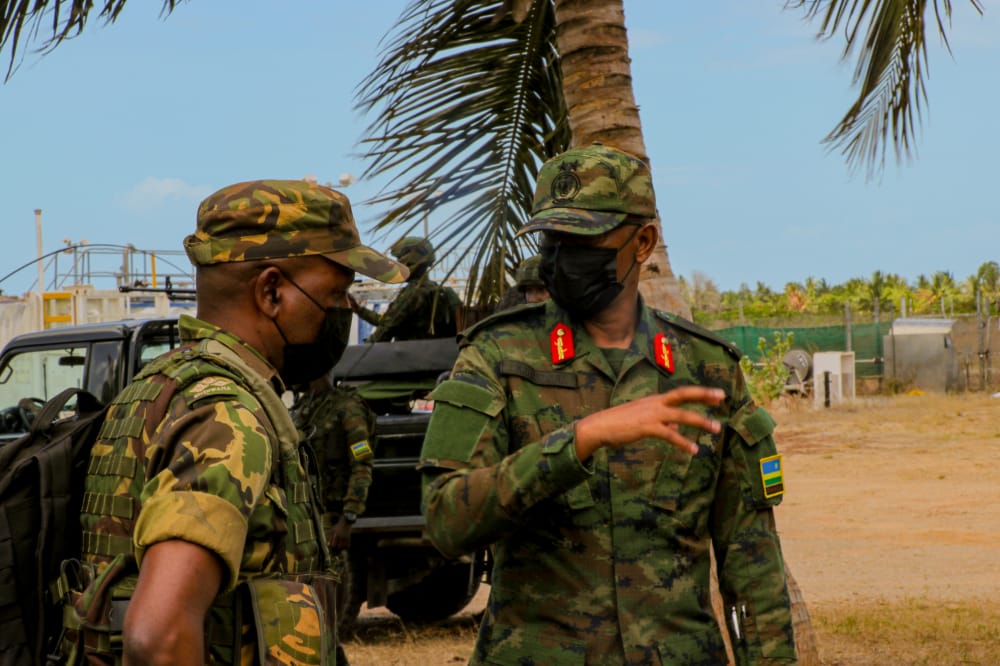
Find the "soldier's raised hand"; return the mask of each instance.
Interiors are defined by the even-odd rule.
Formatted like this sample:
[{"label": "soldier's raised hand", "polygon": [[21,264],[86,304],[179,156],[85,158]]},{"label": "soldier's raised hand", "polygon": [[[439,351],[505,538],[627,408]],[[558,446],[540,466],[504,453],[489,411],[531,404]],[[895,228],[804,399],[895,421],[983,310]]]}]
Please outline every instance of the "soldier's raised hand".
[{"label": "soldier's raised hand", "polygon": [[576,423],[575,438],[576,451],[579,459],[584,462],[598,449],[605,446],[618,448],[647,437],[659,438],[693,454],[697,453],[698,446],[679,432],[678,425],[687,425],[712,433],[720,432],[720,423],[684,407],[688,404],[698,403],[714,407],[725,399],[725,391],[697,386],[685,386],[660,394],[651,395],[644,398],[616,406],[588,415]]}]

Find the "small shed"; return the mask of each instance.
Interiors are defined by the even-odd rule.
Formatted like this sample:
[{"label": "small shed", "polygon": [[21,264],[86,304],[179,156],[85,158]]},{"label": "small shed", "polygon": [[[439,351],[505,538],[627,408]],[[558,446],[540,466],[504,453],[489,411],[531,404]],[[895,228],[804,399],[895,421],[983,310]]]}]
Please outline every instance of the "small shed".
[{"label": "small shed", "polygon": [[884,336],[885,378],[895,381],[902,386],[937,392],[955,391],[962,389],[958,358],[952,336],[955,321],[951,319],[902,318],[894,320],[888,335]]}]

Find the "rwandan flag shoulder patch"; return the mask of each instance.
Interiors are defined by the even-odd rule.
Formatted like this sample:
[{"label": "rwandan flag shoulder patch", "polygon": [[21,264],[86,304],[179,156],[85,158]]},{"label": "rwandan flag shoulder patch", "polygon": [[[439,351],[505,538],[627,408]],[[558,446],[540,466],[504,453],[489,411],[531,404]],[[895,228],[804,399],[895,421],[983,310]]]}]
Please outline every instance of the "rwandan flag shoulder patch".
[{"label": "rwandan flag shoulder patch", "polygon": [[780,454],[760,459],[760,466],[764,495],[765,498],[771,498],[784,494],[784,484],[782,463]]},{"label": "rwandan flag shoulder patch", "polygon": [[362,440],[350,446],[352,456],[356,459],[361,459],[369,457],[372,455],[372,451],[367,440]]}]

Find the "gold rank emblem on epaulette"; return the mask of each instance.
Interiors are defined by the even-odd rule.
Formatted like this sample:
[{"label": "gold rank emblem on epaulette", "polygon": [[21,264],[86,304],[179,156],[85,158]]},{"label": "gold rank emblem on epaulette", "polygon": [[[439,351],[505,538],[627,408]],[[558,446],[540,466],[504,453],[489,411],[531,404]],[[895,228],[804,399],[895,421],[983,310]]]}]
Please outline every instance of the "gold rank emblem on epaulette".
[{"label": "gold rank emblem on epaulette", "polygon": [[552,364],[561,364],[574,358],[575,354],[573,335],[571,329],[563,323],[558,323],[552,330],[550,334],[550,345]]},{"label": "gold rank emblem on epaulette", "polygon": [[783,470],[782,466],[781,455],[777,454],[760,460],[760,466],[764,495],[765,498],[771,498],[784,494]]},{"label": "gold rank emblem on epaulette", "polygon": [[674,359],[672,349],[665,335],[661,332],[654,337],[654,357],[657,364],[671,374],[673,373],[675,368],[674,363]]},{"label": "gold rank emblem on epaulette", "polygon": [[349,446],[352,454],[355,459],[361,459],[369,457],[372,455],[372,450],[367,440],[363,440]]}]

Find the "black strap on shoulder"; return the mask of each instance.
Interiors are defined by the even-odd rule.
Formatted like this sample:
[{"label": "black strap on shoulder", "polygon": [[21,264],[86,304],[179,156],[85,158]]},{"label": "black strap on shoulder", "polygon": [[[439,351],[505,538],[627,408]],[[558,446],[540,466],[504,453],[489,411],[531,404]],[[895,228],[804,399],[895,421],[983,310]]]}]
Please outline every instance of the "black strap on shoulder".
[{"label": "black strap on shoulder", "polygon": [[538,370],[523,362],[505,359],[500,363],[500,374],[506,376],[517,376],[527,380],[536,385],[560,387],[574,389],[578,387],[577,375],[571,372]]},{"label": "black strap on shoulder", "polygon": [[30,432],[34,435],[47,431],[62,412],[66,409],[66,405],[73,397],[77,397],[77,411],[83,416],[100,411],[103,406],[99,400],[88,391],[74,387],[69,387],[47,401],[33,421]]}]

